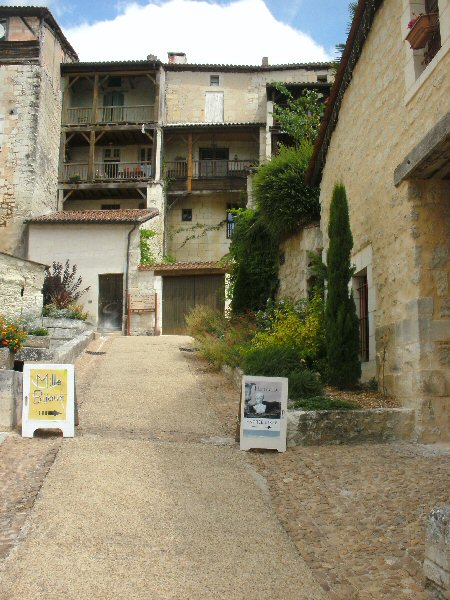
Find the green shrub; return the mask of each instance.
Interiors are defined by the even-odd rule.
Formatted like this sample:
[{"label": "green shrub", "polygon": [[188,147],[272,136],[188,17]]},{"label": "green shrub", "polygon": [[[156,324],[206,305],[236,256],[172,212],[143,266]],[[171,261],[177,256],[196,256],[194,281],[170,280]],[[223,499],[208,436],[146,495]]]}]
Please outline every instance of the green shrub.
[{"label": "green shrub", "polygon": [[293,400],[304,398],[317,397],[322,393],[323,389],[319,374],[307,369],[296,371],[289,374],[289,398]]},{"label": "green shrub", "polygon": [[306,361],[308,366],[315,366],[318,361],[324,358],[325,350],[325,338],[323,312],[323,300],[318,290],[310,301],[305,300],[295,303],[288,300],[281,301],[277,304],[272,305],[267,312],[258,313],[257,322],[263,327],[263,331],[258,331],[252,343],[257,347],[262,348],[266,346],[278,345],[294,349],[300,357]]},{"label": "green shrub", "polygon": [[41,336],[46,336],[48,335],[48,331],[46,328],[40,327],[38,328],[36,328],[28,330],[28,335]]},{"label": "green shrub", "polygon": [[60,308],[54,304],[48,304],[43,307],[42,313],[44,317],[61,318],[76,319],[84,321],[88,319],[88,313],[83,311],[83,306],[78,304],[71,304],[64,308]]},{"label": "green shrub", "polygon": [[277,239],[295,230],[320,218],[319,189],[305,184],[304,177],[311,156],[312,148],[311,143],[305,142],[294,148],[281,147],[279,154],[273,157],[271,161],[261,165],[256,172],[253,183],[253,191],[256,204],[260,213],[260,219],[272,236]]},{"label": "green shrub", "polygon": [[155,264],[156,260],[150,248],[149,240],[157,235],[156,232],[150,229],[141,229],[139,233],[140,233],[140,264],[143,265]]},{"label": "green shrub", "polygon": [[325,410],[358,410],[362,407],[350,401],[336,399],[325,396],[315,396],[317,397],[303,398],[299,399],[294,402],[293,407],[296,408],[310,411]]},{"label": "green shrub", "polygon": [[268,300],[274,298],[278,287],[278,257],[279,253],[278,242],[270,233],[260,220],[258,212],[251,209],[235,211],[235,229],[233,234],[228,256],[231,260],[230,285],[230,295],[233,314],[240,314],[249,311],[255,312],[264,308]]},{"label": "green shrub", "polygon": [[254,375],[288,377],[289,374],[302,368],[302,364],[297,351],[290,347],[284,346],[278,345],[266,345],[263,347],[256,347],[252,345],[244,354],[242,366],[245,374]]},{"label": "green shrub", "polygon": [[254,319],[252,314],[227,317],[222,313],[205,306],[197,306],[186,318],[189,333],[194,337],[197,342],[199,354],[217,368],[224,364],[235,367],[241,365],[243,353],[248,346],[256,331]]}]

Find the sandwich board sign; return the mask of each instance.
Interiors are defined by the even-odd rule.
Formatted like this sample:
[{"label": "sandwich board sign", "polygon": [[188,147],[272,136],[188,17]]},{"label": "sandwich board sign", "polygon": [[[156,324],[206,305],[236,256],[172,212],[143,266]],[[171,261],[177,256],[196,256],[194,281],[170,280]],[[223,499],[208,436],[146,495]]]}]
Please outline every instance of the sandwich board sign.
[{"label": "sandwich board sign", "polygon": [[64,437],[74,437],[74,364],[45,364],[29,363],[24,365],[23,376],[22,437],[33,437],[35,429],[61,429]]},{"label": "sandwich board sign", "polygon": [[288,379],[279,377],[247,376],[242,377],[241,417],[240,430],[240,450],[247,450],[254,448],[275,449],[281,452],[286,451]]}]

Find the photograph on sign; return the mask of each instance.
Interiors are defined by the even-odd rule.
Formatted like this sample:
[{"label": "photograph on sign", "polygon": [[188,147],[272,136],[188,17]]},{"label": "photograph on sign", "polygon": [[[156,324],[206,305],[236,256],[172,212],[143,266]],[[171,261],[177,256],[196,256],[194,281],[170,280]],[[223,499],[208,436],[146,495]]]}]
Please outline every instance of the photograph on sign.
[{"label": "photograph on sign", "polygon": [[41,364],[31,363],[24,365],[23,378],[22,437],[33,437],[35,429],[60,429],[65,437],[74,437],[74,368],[72,364]]},{"label": "photograph on sign", "polygon": [[283,452],[286,448],[286,426],[287,394],[288,378],[271,378],[259,376],[243,376],[242,388],[241,425],[240,447],[244,450],[252,448],[272,448]]}]

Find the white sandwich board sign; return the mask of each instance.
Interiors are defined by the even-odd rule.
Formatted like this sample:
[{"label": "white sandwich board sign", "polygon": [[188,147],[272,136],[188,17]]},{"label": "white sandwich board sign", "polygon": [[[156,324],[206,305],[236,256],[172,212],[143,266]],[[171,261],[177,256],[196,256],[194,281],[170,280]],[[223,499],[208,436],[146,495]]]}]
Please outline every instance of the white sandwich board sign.
[{"label": "white sandwich board sign", "polygon": [[279,377],[248,376],[243,376],[242,383],[240,438],[240,450],[247,450],[254,448],[275,449],[283,453],[286,449],[288,379]]},{"label": "white sandwich board sign", "polygon": [[22,437],[32,437],[36,429],[60,429],[63,433],[63,437],[74,437],[74,401],[75,397],[74,378],[74,364],[49,364],[25,363],[23,371],[23,398],[22,421]]}]

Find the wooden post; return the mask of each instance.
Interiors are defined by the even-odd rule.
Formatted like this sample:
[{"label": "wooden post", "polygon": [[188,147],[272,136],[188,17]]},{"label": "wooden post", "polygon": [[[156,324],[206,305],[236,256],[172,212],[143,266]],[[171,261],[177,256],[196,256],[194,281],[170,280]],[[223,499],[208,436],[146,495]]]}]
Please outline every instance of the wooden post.
[{"label": "wooden post", "polygon": [[190,192],[192,191],[192,187],[193,165],[193,144],[192,133],[188,133],[188,154],[187,158],[188,162],[187,167],[187,191]]},{"label": "wooden post", "polygon": [[156,292],[155,293],[155,309],[154,313],[155,315],[154,320],[155,318],[154,329],[154,336],[156,336],[158,331],[157,327],[158,309],[157,310],[158,304],[157,305],[158,300],[158,296]]},{"label": "wooden post", "polygon": [[93,182],[95,171],[95,148],[96,134],[94,130],[90,131],[89,144],[89,148],[88,171],[88,180]]},{"label": "wooden post", "polygon": [[67,109],[69,102],[70,87],[69,86],[69,77],[67,74],[64,78],[64,84],[62,104],[62,125],[66,125],[68,120]]},{"label": "wooden post", "polygon": [[92,117],[91,122],[95,124],[98,123],[98,106],[99,84],[99,75],[95,73],[94,80],[93,96],[92,111]]}]

